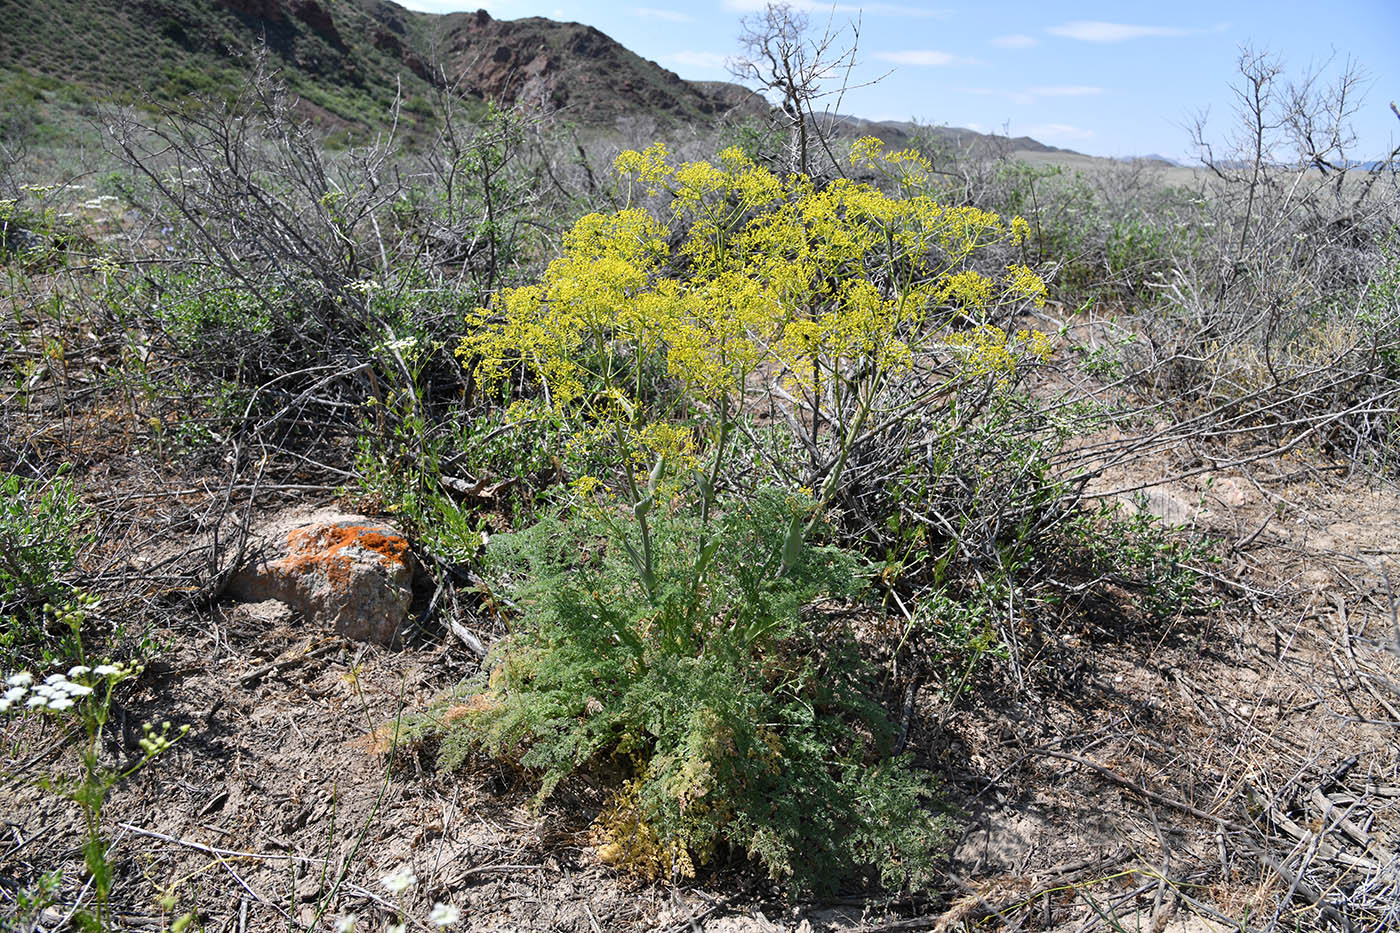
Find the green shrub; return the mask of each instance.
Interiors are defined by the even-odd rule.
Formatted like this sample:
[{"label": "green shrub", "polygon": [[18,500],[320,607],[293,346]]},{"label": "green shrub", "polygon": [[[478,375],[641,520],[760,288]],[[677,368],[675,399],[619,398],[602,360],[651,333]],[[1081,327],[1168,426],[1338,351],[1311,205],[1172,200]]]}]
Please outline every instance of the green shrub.
[{"label": "green shrub", "polygon": [[[476,751],[513,758],[541,776],[540,801],[567,777],[583,770],[612,773],[616,792],[594,827],[602,858],[643,875],[688,875],[726,848],[746,854],[794,890],[832,890],[873,870],[887,886],[924,884],[943,841],[942,823],[924,810],[931,779],[890,754],[892,729],[870,694],[852,637],[836,614],[813,611],[816,600],[847,602],[864,590],[868,570],[852,552],[802,544],[799,554],[783,553],[788,524],[813,506],[769,488],[748,504],[728,501],[706,529],[690,514],[657,515],[651,526],[655,585],[650,597],[639,585],[632,555],[639,543],[603,509],[551,517],[520,533],[491,540],[491,571],[521,609],[510,636],[495,648],[485,675],[467,685],[473,699],[449,712],[441,762],[455,767]],[[696,562],[696,541],[708,541]]]},{"label": "green shrub", "polygon": [[[246,344],[271,334],[274,324],[268,309],[268,303],[235,282],[225,284],[206,274],[197,275],[183,270],[159,278],[160,286],[159,299],[153,306],[180,350],[197,352],[204,343],[239,342]],[[279,296],[270,288],[265,298],[275,301]]]},{"label": "green shrub", "polygon": [[1059,529],[1059,538],[1078,574],[1091,582],[1078,588],[1085,592],[1109,584],[1134,592],[1138,606],[1150,617],[1163,620],[1201,609],[1200,575],[1192,565],[1214,561],[1203,542],[1190,540],[1149,511],[1147,495],[1139,493],[1130,509],[1117,502],[1105,502],[1095,509],[1081,509]]},{"label": "green shrub", "polygon": [[559,419],[547,411],[499,409],[480,416],[442,417],[429,423],[412,415],[385,419],[383,431],[376,427],[377,406],[371,406],[361,433],[355,466],[360,488],[384,507],[401,515],[411,531],[437,554],[459,561],[467,561],[479,550],[479,530],[457,504],[462,498],[499,513],[514,526],[531,521],[558,496],[558,482],[564,475],[596,469],[569,440],[569,433]]},{"label": "green shrub", "polygon": [[61,474],[45,482],[27,480],[11,473],[0,476],[0,663],[9,668],[31,660],[47,661],[64,655],[64,649],[48,637],[44,606],[66,602],[75,592],[65,578],[73,571],[81,547],[90,539],[83,527],[92,513],[80,501],[70,480]]},{"label": "green shrub", "polygon": [[[1383,363],[1383,378],[1393,381],[1400,380],[1400,227],[1391,228],[1381,246],[1381,255],[1371,280],[1363,290],[1356,321],[1362,332],[1362,342],[1375,348],[1378,357]],[[1387,419],[1387,436],[1393,436],[1394,414]]]}]

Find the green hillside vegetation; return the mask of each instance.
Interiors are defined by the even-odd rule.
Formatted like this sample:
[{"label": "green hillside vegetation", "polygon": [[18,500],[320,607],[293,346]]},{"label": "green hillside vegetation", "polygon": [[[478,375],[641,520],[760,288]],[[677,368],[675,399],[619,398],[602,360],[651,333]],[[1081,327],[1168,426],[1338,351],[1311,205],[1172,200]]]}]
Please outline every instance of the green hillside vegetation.
[{"label": "green hillside vegetation", "polygon": [[332,120],[377,127],[399,93],[406,101],[426,94],[431,85],[392,55],[375,46],[374,37],[385,30],[363,10],[351,4],[327,5],[335,10],[334,21],[313,15],[323,10],[317,3],[288,4],[289,10],[274,18],[238,12],[233,5],[191,0],[99,0],[28,4],[7,0],[0,8],[7,26],[0,38],[0,58],[8,67],[74,85],[71,95],[140,101],[145,95],[164,103],[180,102],[193,94],[231,97],[246,79],[261,48],[266,48],[270,65],[280,71],[285,84]]},{"label": "green hillside vegetation", "polygon": [[[471,110],[491,101],[564,112],[573,123],[608,127],[626,115],[645,114],[667,127],[716,121],[732,108],[733,86],[692,84],[627,50],[590,27],[535,18],[499,22],[482,13],[422,14],[379,0],[331,3],[312,0],[65,0],[40,6],[5,0],[0,9],[8,28],[0,36],[0,62],[16,102],[45,100],[70,105],[102,101],[187,105],[193,97],[231,100],[258,69],[276,71],[280,83],[299,98],[302,111],[329,131],[342,130],[359,139],[388,128],[396,101],[398,126],[409,133],[427,133],[436,119],[434,100],[445,87]],[[741,97],[738,103],[748,116],[763,113],[764,106]]]}]

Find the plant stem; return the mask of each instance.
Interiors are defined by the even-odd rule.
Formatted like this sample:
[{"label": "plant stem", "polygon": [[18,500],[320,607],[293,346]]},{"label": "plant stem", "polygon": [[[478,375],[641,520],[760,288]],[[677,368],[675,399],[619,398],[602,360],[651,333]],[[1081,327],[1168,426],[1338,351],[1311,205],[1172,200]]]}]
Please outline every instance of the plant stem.
[{"label": "plant stem", "polygon": [[636,483],[630,448],[626,444],[620,423],[614,425],[624,468],[624,474],[634,513],[638,520],[642,546],[641,563],[638,569],[641,580],[649,600],[654,600],[654,582],[651,537],[646,513],[637,509],[643,500]]}]

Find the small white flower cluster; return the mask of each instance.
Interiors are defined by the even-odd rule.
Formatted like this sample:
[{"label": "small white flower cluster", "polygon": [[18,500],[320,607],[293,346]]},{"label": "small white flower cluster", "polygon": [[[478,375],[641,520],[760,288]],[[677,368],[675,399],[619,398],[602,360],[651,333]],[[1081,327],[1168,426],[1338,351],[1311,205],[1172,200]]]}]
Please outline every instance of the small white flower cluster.
[{"label": "small white flower cluster", "polygon": [[[411,866],[406,864],[380,879],[380,884],[394,895],[401,895],[416,883],[418,879]],[[428,917],[429,922],[438,928],[444,928],[457,924],[461,918],[461,909],[454,905],[438,902],[433,905]],[[351,914],[336,920],[335,927],[338,933],[355,933],[358,921],[356,915]],[[404,933],[406,925],[401,922],[387,926],[386,933]]]},{"label": "small white flower cluster", "polygon": [[396,352],[411,357],[415,355],[419,345],[419,341],[417,337],[411,335],[400,338],[385,341],[375,346],[375,351],[390,352]]},{"label": "small white flower cluster", "polygon": [[410,865],[403,865],[394,872],[381,878],[381,883],[390,893],[401,894],[416,883],[418,879]]},{"label": "small white flower cluster", "polygon": [[436,903],[429,914],[429,922],[436,926],[444,928],[456,924],[461,919],[461,912],[459,908],[453,905],[441,903]]},{"label": "small white flower cluster", "polygon": [[114,195],[99,195],[84,202],[80,206],[86,210],[99,210],[104,208],[110,204],[114,204],[120,200]]},{"label": "small white flower cluster", "polygon": [[60,712],[70,709],[78,700],[94,693],[94,685],[98,680],[109,679],[114,682],[126,678],[137,670],[133,666],[105,663],[94,668],[78,664],[66,672],[49,675],[42,683],[36,684],[34,676],[26,671],[11,675],[5,681],[6,690],[0,697],[0,713],[7,712],[11,707],[20,706]]}]

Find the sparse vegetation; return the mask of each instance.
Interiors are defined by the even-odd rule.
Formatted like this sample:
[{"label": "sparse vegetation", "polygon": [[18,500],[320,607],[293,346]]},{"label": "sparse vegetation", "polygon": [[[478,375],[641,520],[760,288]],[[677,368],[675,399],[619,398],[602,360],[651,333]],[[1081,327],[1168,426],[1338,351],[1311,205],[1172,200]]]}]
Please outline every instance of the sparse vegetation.
[{"label": "sparse vegetation", "polygon": [[[92,907],[73,904],[72,915],[82,927],[104,931],[116,927],[111,905],[114,868],[108,857],[109,844],[103,820],[103,805],[118,783],[140,771],[165,752],[190,729],[188,723],[173,732],[170,721],[143,724],[138,756],[116,765],[104,761],[100,747],[103,731],[113,711],[113,692],[118,684],[141,673],[139,667],[106,661],[92,666],[81,662],[64,673],[52,674],[40,680],[27,670],[11,673],[4,681],[6,690],[0,701],[0,714],[26,712],[75,722],[82,733],[78,755],[82,770],[76,778],[61,774],[42,776],[37,782],[46,790],[75,803],[82,811],[84,826],[82,845],[83,862],[92,890]],[[81,593],[66,604],[53,609],[60,623],[70,629],[72,657],[85,661],[80,635],[86,614],[98,605],[97,599]],[[16,903],[18,922],[37,925],[42,919],[36,914],[51,901],[59,879],[51,874],[40,877],[25,905]]]},{"label": "sparse vegetation", "polygon": [[[60,14],[28,12],[0,46],[0,252],[5,282],[0,427],[0,798],[16,840],[0,839],[0,918],[17,929],[276,929],[496,922],[478,881],[540,885],[556,911],[506,923],[555,927],[566,885],[640,885],[577,929],[687,928],[703,920],[686,891],[726,890],[747,905],[850,902],[901,927],[1164,926],[1169,903],[1244,928],[1382,929],[1395,920],[1393,765],[1395,598],[1378,588],[1392,548],[1400,390],[1400,203],[1396,156],[1359,168],[1349,150],[1355,70],[1330,87],[1247,50],[1240,59],[1239,144],[1222,152],[1201,124],[1202,169],[1024,159],[985,136],[970,150],[929,129],[904,148],[840,134],[814,103],[854,53],[786,8],[749,22],[747,70],[788,105],[683,134],[668,122],[628,124],[620,134],[474,96],[422,61],[424,17],[363,2],[292,5],[248,63],[231,54],[250,11],[164,0],[153,4],[62,4],[76,24],[108,22],[114,48],[149,41],[164,54],[160,73],[123,74],[132,57],[92,55],[62,79],[47,76]],[[397,524],[419,571],[401,644],[369,647],[222,600],[260,512],[332,499]],[[987,874],[957,843],[961,822],[1015,806],[1080,845],[1099,816],[1133,847],[1094,863]],[[614,72],[657,77],[583,27],[514,26],[463,14],[451,35],[527,33],[539,56],[600,55]],[[54,156],[83,116],[100,115],[107,148],[68,172]],[[710,119],[719,90],[673,88],[675,118]],[[415,75],[390,83],[390,59]]]}]

